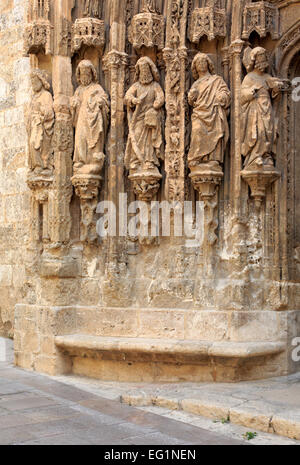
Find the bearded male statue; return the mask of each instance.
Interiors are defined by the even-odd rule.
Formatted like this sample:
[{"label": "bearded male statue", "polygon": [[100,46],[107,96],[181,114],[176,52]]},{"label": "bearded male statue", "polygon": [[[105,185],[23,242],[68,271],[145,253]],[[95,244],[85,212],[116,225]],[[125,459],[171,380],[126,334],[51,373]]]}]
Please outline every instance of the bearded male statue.
[{"label": "bearded male statue", "polygon": [[124,100],[128,110],[129,135],[126,149],[125,160],[126,167],[132,171],[151,170],[158,171],[157,167],[161,164],[159,160],[164,158],[163,149],[163,140],[162,129],[163,117],[164,93],[159,83],[159,74],[157,68],[153,62],[149,57],[141,57],[136,64],[136,81],[127,92]]}]

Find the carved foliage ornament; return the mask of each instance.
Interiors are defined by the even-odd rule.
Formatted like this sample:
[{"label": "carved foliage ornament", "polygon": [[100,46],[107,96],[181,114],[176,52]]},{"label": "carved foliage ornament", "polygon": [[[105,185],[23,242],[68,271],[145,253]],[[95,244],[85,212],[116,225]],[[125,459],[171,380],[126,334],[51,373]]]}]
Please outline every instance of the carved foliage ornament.
[{"label": "carved foliage ornament", "polygon": [[44,50],[46,55],[53,53],[53,41],[52,32],[53,28],[49,20],[50,3],[49,0],[29,0],[27,15],[27,23],[24,33],[24,51],[25,55],[39,52],[40,50]]},{"label": "carved foliage ornament", "polygon": [[279,29],[279,12],[277,7],[268,2],[262,1],[258,1],[260,2],[250,3],[245,6],[243,17],[243,30],[242,39],[248,39],[251,33],[255,31],[258,33],[261,38],[267,37],[266,36],[269,32],[274,40],[280,38]]}]

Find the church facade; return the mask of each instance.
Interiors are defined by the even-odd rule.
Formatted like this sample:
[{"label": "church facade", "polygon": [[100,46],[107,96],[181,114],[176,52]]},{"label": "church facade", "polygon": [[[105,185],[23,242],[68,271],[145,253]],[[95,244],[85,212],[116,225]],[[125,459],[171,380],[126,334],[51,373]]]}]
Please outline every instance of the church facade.
[{"label": "church facade", "polygon": [[300,340],[300,139],[297,119],[300,115],[300,1],[292,0],[36,0],[5,0],[0,7],[0,136],[1,140],[0,191],[0,334],[14,338],[16,366],[50,374],[73,373],[106,380],[160,382],[243,381],[299,372],[300,363],[295,353]]}]

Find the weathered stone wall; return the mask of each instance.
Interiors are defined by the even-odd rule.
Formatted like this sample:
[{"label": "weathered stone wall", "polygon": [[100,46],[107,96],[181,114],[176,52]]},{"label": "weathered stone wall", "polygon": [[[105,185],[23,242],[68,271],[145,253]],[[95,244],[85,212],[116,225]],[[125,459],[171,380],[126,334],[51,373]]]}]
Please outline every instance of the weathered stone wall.
[{"label": "weathered stone wall", "polygon": [[29,84],[28,75],[30,66],[28,58],[23,58],[23,28],[25,16],[25,0],[1,0],[0,5],[0,336],[12,336],[13,330],[14,307],[17,301],[23,298],[25,287],[25,277],[24,254],[27,237],[30,202],[26,182],[26,134],[23,110],[24,104],[29,97]]}]

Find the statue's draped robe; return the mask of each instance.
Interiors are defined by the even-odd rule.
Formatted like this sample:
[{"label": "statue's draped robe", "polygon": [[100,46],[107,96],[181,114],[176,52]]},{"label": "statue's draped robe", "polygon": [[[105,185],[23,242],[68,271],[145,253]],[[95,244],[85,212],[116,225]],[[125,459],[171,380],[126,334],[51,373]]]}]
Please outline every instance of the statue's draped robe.
[{"label": "statue's draped robe", "polygon": [[75,93],[74,98],[75,102],[79,99],[80,105],[76,106],[74,117],[74,126],[76,127],[75,140],[75,145],[74,162],[87,165],[97,163],[104,157],[103,153],[105,138],[107,132],[109,113],[109,100],[107,95],[100,85],[96,83],[92,83],[88,86],[79,86]]},{"label": "statue's draped robe", "polygon": [[100,8],[99,0],[84,0],[84,15],[87,16],[97,18],[99,18],[101,13]]},{"label": "statue's draped robe", "polygon": [[[147,169],[155,166],[159,166],[159,159],[163,159],[162,111],[162,107],[164,103],[164,94],[162,88],[157,82],[154,81],[149,84],[143,85],[139,82],[134,83],[125,95],[125,103],[128,108],[129,136],[126,149],[125,162],[127,169],[134,169],[140,166]],[[132,108],[132,99],[142,97],[142,102],[136,106],[134,110]],[[154,123],[151,127],[148,124],[148,118],[149,114]],[[157,110],[155,113],[153,106],[155,102]]]},{"label": "statue's draped robe", "polygon": [[[245,166],[249,165],[259,157],[266,155],[276,155],[276,147],[277,131],[275,123],[275,117],[272,104],[271,97],[275,98],[280,93],[270,89],[267,81],[272,77],[267,74],[260,76],[254,72],[250,72],[244,79],[241,90],[242,117],[241,121],[242,133],[242,154],[245,158]],[[257,95],[253,100],[251,90],[254,86],[257,90]]]},{"label": "statue's draped robe", "polygon": [[52,139],[54,128],[54,112],[52,95],[44,89],[37,94],[34,94],[30,105],[28,121],[29,143],[29,164],[31,171],[36,168],[47,169],[51,169],[53,165],[52,154],[53,156]]},{"label": "statue's draped robe", "polygon": [[[229,136],[229,130],[226,109],[230,104],[230,92],[224,80],[219,75],[209,75],[197,80],[193,85],[189,94],[189,102],[194,108],[192,116],[192,132],[190,150],[188,156],[188,160],[190,164],[195,164],[207,161],[214,161],[223,162],[224,152]],[[217,103],[217,97],[223,96],[225,104],[224,107]],[[198,92],[195,101],[192,96],[194,92]]]}]

